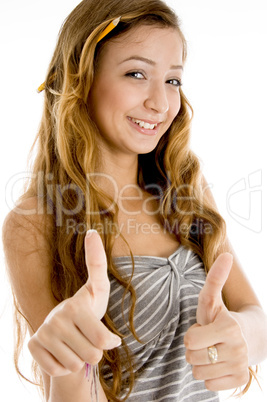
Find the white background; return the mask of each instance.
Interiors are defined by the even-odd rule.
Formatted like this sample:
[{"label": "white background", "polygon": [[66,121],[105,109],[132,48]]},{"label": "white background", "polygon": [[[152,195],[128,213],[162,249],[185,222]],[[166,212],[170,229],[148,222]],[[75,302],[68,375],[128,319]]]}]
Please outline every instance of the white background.
[{"label": "white background", "polygon": [[[266,119],[267,69],[266,49],[267,37],[267,0],[191,0],[173,1],[169,0],[168,4],[175,8],[182,21],[182,27],[188,41],[189,56],[184,76],[184,90],[195,110],[195,115],[192,133],[192,147],[203,163],[203,170],[210,185],[221,213],[227,222],[229,236],[244,268],[263,306],[267,311],[266,281],[267,277],[266,250],[267,229],[266,208],[266,182],[267,168],[266,147],[267,123]],[[36,94],[36,88],[43,82],[61,24],[69,12],[79,3],[75,0],[56,1],[52,0],[1,0],[0,10],[1,94],[1,135],[2,145],[0,149],[1,176],[0,225],[13,204],[13,200],[19,193],[21,182],[16,181],[25,170],[27,155],[36,133],[42,112],[42,95]],[[4,258],[1,250],[0,264],[0,399],[6,401],[32,402],[39,399],[33,386],[22,384],[16,376],[12,361],[13,340],[12,335],[12,301],[4,265]],[[260,379],[264,395],[255,384],[242,400],[262,402],[267,398],[267,363],[261,365]],[[26,349],[24,361],[28,361]],[[231,393],[222,394],[223,399]],[[27,364],[23,370],[29,372]]]}]

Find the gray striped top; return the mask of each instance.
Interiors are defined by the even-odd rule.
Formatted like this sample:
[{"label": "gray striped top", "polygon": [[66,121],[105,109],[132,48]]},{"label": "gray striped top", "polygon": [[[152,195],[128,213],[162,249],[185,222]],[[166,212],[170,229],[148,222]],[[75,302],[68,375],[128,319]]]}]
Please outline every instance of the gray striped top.
[{"label": "gray striped top", "polygon": [[[116,327],[125,337],[124,338],[134,357],[136,378],[134,388],[127,400],[136,402],[165,401],[193,402],[200,401],[219,401],[218,394],[208,391],[202,381],[195,380],[192,374],[191,366],[185,361],[185,350],[183,339],[188,328],[196,322],[196,311],[199,293],[205,281],[206,276],[202,262],[198,256],[187,248],[180,246],[177,251],[168,258],[141,256],[134,257],[135,269],[132,283],[137,293],[137,303],[134,318],[135,329],[142,343],[138,342],[131,333],[127,325],[130,302],[129,293],[125,298],[123,313],[121,307],[124,288],[111,276],[111,291],[108,312]],[[131,276],[132,266],[131,257],[117,257],[114,261],[120,272],[127,277]],[[103,372],[104,378],[108,381],[112,381],[112,373],[104,368]],[[123,378],[127,383],[127,375],[124,371]]]}]

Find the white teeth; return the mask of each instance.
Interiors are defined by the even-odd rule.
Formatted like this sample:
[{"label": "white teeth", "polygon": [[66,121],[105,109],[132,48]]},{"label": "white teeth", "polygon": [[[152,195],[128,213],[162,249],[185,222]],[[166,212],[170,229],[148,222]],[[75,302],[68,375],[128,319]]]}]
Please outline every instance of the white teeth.
[{"label": "white teeth", "polygon": [[145,129],[153,129],[154,127],[154,125],[151,125],[147,123],[145,123],[144,126]]},{"label": "white teeth", "polygon": [[149,129],[153,130],[157,125],[158,124],[152,124],[146,123],[143,121],[137,120],[133,118],[131,118],[132,121],[137,124],[142,128]]}]

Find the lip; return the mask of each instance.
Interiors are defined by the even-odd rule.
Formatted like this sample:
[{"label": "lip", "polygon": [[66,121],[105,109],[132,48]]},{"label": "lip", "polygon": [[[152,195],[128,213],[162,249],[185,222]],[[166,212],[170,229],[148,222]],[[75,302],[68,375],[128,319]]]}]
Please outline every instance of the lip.
[{"label": "lip", "polygon": [[150,129],[146,129],[141,127],[137,124],[132,121],[130,117],[127,117],[128,120],[131,126],[139,132],[148,136],[156,136],[158,133],[161,122],[157,123],[152,121],[146,120],[137,119],[135,120],[140,120],[150,124],[157,124],[157,127],[152,130]]},{"label": "lip", "polygon": [[156,121],[150,120],[139,118],[134,117],[130,116],[128,116],[128,119],[133,119],[142,121],[149,124],[153,124],[156,125],[156,124],[158,125],[162,123],[162,121]]}]

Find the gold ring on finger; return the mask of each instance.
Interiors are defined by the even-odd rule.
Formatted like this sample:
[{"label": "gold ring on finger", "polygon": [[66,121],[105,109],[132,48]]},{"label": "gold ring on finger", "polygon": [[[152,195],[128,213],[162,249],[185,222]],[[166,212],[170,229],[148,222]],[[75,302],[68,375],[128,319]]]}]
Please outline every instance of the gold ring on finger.
[{"label": "gold ring on finger", "polygon": [[218,353],[217,349],[215,345],[211,346],[207,348],[208,352],[208,356],[211,363],[213,364],[217,363],[218,359]]}]

